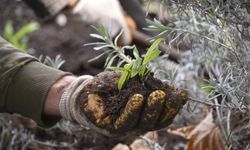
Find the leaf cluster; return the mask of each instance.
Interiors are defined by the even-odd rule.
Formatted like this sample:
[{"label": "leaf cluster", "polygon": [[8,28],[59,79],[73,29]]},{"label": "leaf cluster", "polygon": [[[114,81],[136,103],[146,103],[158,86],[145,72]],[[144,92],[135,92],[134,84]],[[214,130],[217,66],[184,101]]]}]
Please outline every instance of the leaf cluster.
[{"label": "leaf cluster", "polygon": [[53,68],[60,69],[65,62],[66,61],[62,59],[61,55],[58,55],[54,58],[48,57],[50,56],[45,56],[45,57],[42,55],[38,58],[40,62],[44,64]]},{"label": "leaf cluster", "polygon": [[157,39],[151,46],[148,50],[144,58],[141,58],[139,54],[138,49],[135,47],[133,50],[133,54],[135,58],[129,63],[124,65],[124,67],[120,68],[112,68],[122,70],[122,73],[120,78],[118,82],[118,89],[121,90],[125,82],[125,81],[138,75],[141,77],[143,77],[149,73],[150,71],[148,67],[148,64],[157,57],[158,57],[161,52],[161,51],[157,49],[158,45],[160,44],[163,39]]},{"label": "leaf cluster", "polygon": [[13,25],[11,21],[9,21],[5,24],[4,28],[4,32],[3,35],[5,39],[15,46],[15,47],[20,49],[24,51],[27,51],[28,49],[28,40],[27,36],[31,33],[39,29],[39,25],[38,23],[33,21],[26,24],[21,27],[20,29],[16,30],[15,30]]},{"label": "leaf cluster", "polygon": [[118,40],[122,33],[122,30],[120,33],[115,39],[114,42],[110,36],[109,32],[105,29],[105,27],[100,24],[95,25],[97,26],[93,26],[96,32],[95,34],[90,34],[90,36],[95,38],[100,41],[96,42],[85,44],[85,46],[94,46],[94,50],[99,51],[104,51],[100,55],[88,61],[91,62],[97,60],[104,56],[107,56],[106,62],[104,66],[106,68],[108,68],[112,66],[117,59],[118,59],[118,63],[117,63],[116,67],[120,67],[121,66],[125,64],[123,63],[130,63],[132,58],[129,56],[125,55],[125,49],[129,50],[130,49],[134,49],[134,46],[124,46],[122,47],[118,46]]},{"label": "leaf cluster", "polygon": [[[91,36],[98,39],[102,41],[103,42],[97,42],[86,44],[87,45],[95,45],[94,49],[98,51],[102,49],[103,53],[95,58],[90,60],[91,61],[95,60],[99,58],[104,55],[108,55],[107,59],[106,60],[105,67],[109,70],[121,70],[122,72],[121,76],[118,82],[118,89],[121,90],[124,84],[128,79],[133,78],[138,75],[143,78],[143,77],[149,73],[149,71],[148,64],[157,57],[158,57],[161,52],[158,49],[158,45],[164,40],[160,38],[156,40],[155,41],[150,47],[146,53],[144,57],[141,57],[138,50],[135,46],[124,46],[122,47],[118,46],[117,42],[122,33],[122,31],[121,30],[120,34],[115,38],[114,43],[108,32],[102,25],[98,24],[93,28],[96,30],[97,34],[91,34]],[[125,55],[125,50],[133,50],[133,59],[131,56]],[[113,66],[113,64],[116,59],[118,59],[118,62],[116,66]]]}]

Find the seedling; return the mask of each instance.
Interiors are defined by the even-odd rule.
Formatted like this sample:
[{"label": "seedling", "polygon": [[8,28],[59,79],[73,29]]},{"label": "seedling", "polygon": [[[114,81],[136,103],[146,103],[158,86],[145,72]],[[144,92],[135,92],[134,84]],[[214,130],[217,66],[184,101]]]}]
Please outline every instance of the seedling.
[{"label": "seedling", "polygon": [[[96,30],[97,34],[91,34],[91,36],[96,38],[102,40],[102,42],[98,42],[87,44],[88,45],[96,45],[95,50],[103,50],[103,53],[95,58],[94,59],[96,59],[105,54],[108,54],[105,65],[105,68],[109,70],[121,70],[122,72],[118,82],[118,89],[121,90],[124,84],[128,79],[133,78],[138,75],[143,79],[150,71],[149,67],[149,63],[157,57],[159,56],[160,52],[160,50],[158,50],[158,45],[164,40],[160,38],[154,41],[154,42],[150,47],[146,53],[144,57],[141,57],[138,50],[135,46],[128,46],[118,47],[117,42],[122,33],[122,32],[115,38],[114,43],[112,40],[107,31],[102,25],[98,24],[97,25],[97,26],[93,28]],[[128,49],[133,50],[133,58],[127,55],[125,55],[125,49]],[[119,60],[116,66],[112,66],[113,63],[116,58],[120,59]]]},{"label": "seedling", "polygon": [[27,52],[29,43],[28,42],[28,35],[33,32],[39,29],[39,25],[38,23],[33,21],[26,24],[21,27],[20,29],[16,30],[15,30],[12,22],[10,21],[9,21],[5,24],[4,28],[4,32],[3,34],[5,39],[15,46],[15,47],[20,49],[26,52]]}]

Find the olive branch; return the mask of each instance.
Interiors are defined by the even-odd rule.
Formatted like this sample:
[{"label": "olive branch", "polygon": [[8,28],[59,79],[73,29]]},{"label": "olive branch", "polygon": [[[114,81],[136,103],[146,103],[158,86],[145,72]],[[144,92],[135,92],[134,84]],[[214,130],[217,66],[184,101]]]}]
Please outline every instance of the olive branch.
[{"label": "olive branch", "polygon": [[[98,24],[93,28],[95,29],[97,33],[95,34],[91,34],[91,36],[100,40],[101,40],[101,42],[97,42],[86,44],[87,45],[95,45],[94,50],[98,50],[96,51],[102,50],[103,52],[102,54],[88,61],[92,61],[97,59],[103,56],[104,55],[108,55],[104,67],[109,70],[121,70],[122,72],[121,76],[118,82],[118,89],[121,90],[124,84],[128,79],[133,78],[138,75],[142,78],[146,76],[150,71],[149,67],[149,63],[157,57],[158,57],[161,52],[158,48],[158,46],[163,40],[164,39],[160,38],[154,41],[147,51],[144,57],[140,56],[139,52],[136,46],[135,45],[131,46],[124,46],[122,47],[118,46],[117,42],[122,33],[122,30],[120,33],[115,39],[114,41],[113,41],[108,32],[102,25]],[[125,49],[132,50],[133,52],[133,57],[130,56],[125,54]],[[115,63],[113,62],[118,58],[118,62],[115,66],[111,66]]]}]

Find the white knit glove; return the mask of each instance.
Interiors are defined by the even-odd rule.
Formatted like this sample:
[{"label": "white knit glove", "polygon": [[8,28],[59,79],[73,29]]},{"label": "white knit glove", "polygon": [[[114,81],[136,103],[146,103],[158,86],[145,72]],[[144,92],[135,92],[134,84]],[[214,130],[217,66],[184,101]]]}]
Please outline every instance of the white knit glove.
[{"label": "white knit glove", "polygon": [[109,31],[111,36],[114,37],[119,34],[120,31],[124,31],[123,32],[119,40],[123,45],[128,44],[132,41],[132,37],[128,26],[125,20],[125,15],[124,17],[123,11],[118,1],[119,0],[79,0],[79,1],[74,8],[69,11],[68,16],[68,20],[69,22],[77,32],[79,34],[84,34],[84,31],[86,27],[85,25],[96,25],[96,23],[100,23],[101,24]]},{"label": "white knit glove", "polygon": [[79,97],[83,90],[86,85],[92,81],[93,77],[89,75],[85,75],[79,77],[70,84],[64,91],[60,100],[59,107],[60,113],[64,119],[74,122],[75,122],[86,127],[93,129],[98,132],[108,136],[111,136],[109,132],[103,129],[97,127],[93,124],[91,122],[84,114],[85,113],[81,113],[81,108],[79,102]]}]

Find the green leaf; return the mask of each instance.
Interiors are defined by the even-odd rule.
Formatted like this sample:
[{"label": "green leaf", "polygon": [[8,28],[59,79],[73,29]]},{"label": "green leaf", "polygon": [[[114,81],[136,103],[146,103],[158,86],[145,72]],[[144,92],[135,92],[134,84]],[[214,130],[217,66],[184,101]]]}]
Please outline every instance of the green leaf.
[{"label": "green leaf", "polygon": [[140,58],[139,52],[137,48],[135,47],[133,50],[133,55],[134,55],[136,59]]},{"label": "green leaf", "polygon": [[[156,40],[150,47],[145,55],[144,59],[142,64],[145,65],[147,64],[154,59],[160,54],[160,51],[156,49],[163,39],[161,38],[160,38]],[[151,56],[152,55],[154,56]]]},{"label": "green leaf", "polygon": [[164,39],[162,38],[157,39],[153,44],[152,44],[148,50],[148,52],[154,51],[158,46]]},{"label": "green leaf", "polygon": [[20,29],[19,28],[18,32],[13,36],[17,39],[15,40],[19,40],[29,34],[39,29],[39,24],[36,22],[31,22],[25,25]]},{"label": "green leaf", "polygon": [[210,88],[208,85],[207,87],[203,87],[202,90],[207,94],[208,94],[214,91],[215,90],[214,87],[210,86]]},{"label": "green leaf", "polygon": [[140,76],[144,76],[144,75],[146,71],[147,70],[146,65],[142,65],[140,68],[139,76],[140,74]]},{"label": "green leaf", "polygon": [[124,84],[128,77],[129,73],[127,70],[124,70],[122,73],[120,79],[119,77],[118,86],[118,87],[119,92],[122,88]]},{"label": "green leaf", "polygon": [[134,62],[135,61],[131,61],[131,63],[124,65],[124,69],[128,71],[129,72],[130,72],[133,66]]},{"label": "green leaf", "polygon": [[148,54],[150,55],[146,55],[148,56],[144,58],[144,60],[143,64],[145,65],[149,63],[149,62],[153,60],[157,57],[158,57],[161,52],[160,50],[156,50],[150,53]]},{"label": "green leaf", "polygon": [[15,32],[11,21],[8,21],[5,26],[4,31],[4,37],[13,45],[17,48],[22,49],[20,50],[26,51],[28,48],[28,38],[26,37],[29,33],[33,32],[39,28],[39,24],[36,22],[34,22],[34,21],[27,24],[26,24],[19,29],[16,33],[13,32]]},{"label": "green leaf", "polygon": [[136,68],[135,64],[135,60],[132,60],[133,65],[132,66],[130,72],[130,77],[132,78],[137,75],[139,71],[138,72],[138,68]]},{"label": "green leaf", "polygon": [[134,60],[134,65],[133,63],[131,74],[131,78],[135,77],[140,71],[141,64],[142,62],[142,58],[139,57],[138,59]]},{"label": "green leaf", "polygon": [[4,31],[3,35],[4,33],[4,38],[9,41],[11,42],[11,37],[12,37],[14,33],[14,29],[11,21],[7,21],[7,22],[4,27]]},{"label": "green leaf", "polygon": [[123,67],[124,71],[123,69],[120,79],[119,77],[118,86],[118,90],[120,91],[122,88],[126,80],[130,78],[131,69],[133,65],[133,61],[129,64],[124,65],[124,69]]}]

